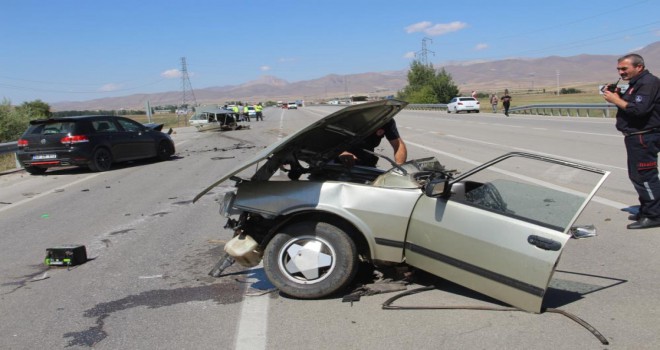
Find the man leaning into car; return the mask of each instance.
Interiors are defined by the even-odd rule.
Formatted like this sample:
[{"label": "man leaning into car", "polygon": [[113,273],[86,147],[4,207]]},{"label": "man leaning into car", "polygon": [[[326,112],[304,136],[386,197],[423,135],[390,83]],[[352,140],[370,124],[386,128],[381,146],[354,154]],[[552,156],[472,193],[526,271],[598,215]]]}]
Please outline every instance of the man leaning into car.
[{"label": "man leaning into car", "polygon": [[640,206],[638,214],[633,214],[629,218],[636,221],[626,227],[630,229],[640,229],[660,226],[660,182],[657,162],[660,149],[660,80],[647,70],[643,59],[639,54],[628,54],[618,59],[617,68],[621,79],[629,81],[629,87],[622,95],[614,85],[603,89],[603,96],[606,101],[617,105],[616,128],[624,134],[624,142],[626,147],[629,178],[633,184],[639,196]]},{"label": "man leaning into car", "polygon": [[378,157],[374,155],[364,151],[365,149],[373,152],[380,143],[383,137],[387,138],[394,151],[394,161],[398,164],[404,164],[407,158],[407,148],[400,136],[394,118],[381,128],[361,142],[347,151],[343,152],[338,156],[341,163],[349,167],[356,165],[375,167],[378,161]]}]

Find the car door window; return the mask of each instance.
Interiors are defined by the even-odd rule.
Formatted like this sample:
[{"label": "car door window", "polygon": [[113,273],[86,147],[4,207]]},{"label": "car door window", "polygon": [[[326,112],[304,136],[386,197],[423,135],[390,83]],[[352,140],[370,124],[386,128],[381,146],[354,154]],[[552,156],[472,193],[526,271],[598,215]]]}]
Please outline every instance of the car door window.
[{"label": "car door window", "polygon": [[522,220],[559,231],[564,232],[585,203],[596,183],[600,181],[603,176],[602,172],[590,171],[558,162],[549,162],[521,157],[512,157],[463,178],[452,186],[452,199],[499,214]]},{"label": "car door window", "polygon": [[118,130],[117,126],[116,125],[112,120],[108,119],[103,119],[99,120],[95,120],[91,122],[92,126],[96,132],[100,133],[117,132]]},{"label": "car door window", "polygon": [[143,131],[143,129],[142,125],[138,123],[131,120],[125,119],[117,119],[117,120],[121,126],[125,131],[132,132],[139,132]]}]

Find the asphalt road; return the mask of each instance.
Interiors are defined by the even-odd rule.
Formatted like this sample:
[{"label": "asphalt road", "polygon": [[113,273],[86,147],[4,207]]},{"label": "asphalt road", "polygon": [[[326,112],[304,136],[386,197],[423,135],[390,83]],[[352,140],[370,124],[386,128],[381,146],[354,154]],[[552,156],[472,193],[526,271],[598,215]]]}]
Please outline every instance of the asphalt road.
[{"label": "asphalt road", "polygon": [[[288,299],[275,292],[258,268],[248,270],[232,265],[227,276],[217,279],[206,276],[232,233],[224,229],[215,199],[224,189],[222,185],[192,205],[191,198],[238,163],[274,141],[332,112],[336,107],[307,107],[296,110],[266,109],[264,122],[251,122],[251,130],[199,133],[192,128],[179,128],[173,136],[177,146],[176,158],[166,162],[138,162],[117,165],[110,172],[94,173],[74,168],[49,171],[46,176],[31,176],[23,172],[0,175],[0,316],[0,349],[70,348],[75,349],[264,349],[401,349],[505,348],[528,349],[654,349],[660,347],[659,255],[660,229],[626,231],[628,213],[621,210],[636,204],[636,196],[627,178],[622,136],[615,131],[613,119],[521,116],[484,113],[459,115],[425,111],[403,111],[396,119],[409,151],[409,158],[435,156],[448,167],[464,171],[509,151],[530,151],[584,163],[613,172],[578,220],[578,224],[594,224],[598,229],[598,237],[570,241],[560,261],[544,303],[546,307],[564,309],[589,323],[611,343],[604,347],[588,330],[560,314],[463,310],[381,310],[381,303],[396,294],[371,295],[351,304],[336,298],[306,301]],[[498,306],[464,288],[440,281],[436,289],[407,297],[397,303],[418,306]],[[46,249],[64,244],[85,244],[91,261],[73,268],[47,268],[43,264]],[[385,141],[379,149],[385,154],[392,154]]]}]

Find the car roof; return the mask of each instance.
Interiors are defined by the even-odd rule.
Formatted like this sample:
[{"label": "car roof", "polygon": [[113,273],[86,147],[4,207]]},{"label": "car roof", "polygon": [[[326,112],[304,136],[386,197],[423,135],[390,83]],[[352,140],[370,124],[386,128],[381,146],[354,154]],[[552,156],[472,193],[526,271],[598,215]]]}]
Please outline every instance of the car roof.
[{"label": "car roof", "polygon": [[232,176],[263,160],[268,160],[257,169],[251,180],[256,181],[267,181],[284,163],[296,161],[301,161],[311,165],[327,162],[335,158],[342,152],[357,144],[375,132],[388,122],[409,103],[396,100],[382,100],[349,106],[331,114],[269,146],[224,175],[217,181],[198,194],[193,201],[197,200],[212,189]]},{"label": "car roof", "polygon": [[44,119],[31,120],[29,123],[32,125],[41,124],[53,123],[58,122],[68,122],[73,121],[90,119],[105,118],[118,118],[117,116],[105,115],[82,115],[80,116],[73,116],[59,117]]},{"label": "car roof", "polygon": [[195,115],[196,114],[206,113],[225,114],[233,114],[233,111],[222,108],[214,108],[212,109],[203,109],[205,110],[196,111]]}]

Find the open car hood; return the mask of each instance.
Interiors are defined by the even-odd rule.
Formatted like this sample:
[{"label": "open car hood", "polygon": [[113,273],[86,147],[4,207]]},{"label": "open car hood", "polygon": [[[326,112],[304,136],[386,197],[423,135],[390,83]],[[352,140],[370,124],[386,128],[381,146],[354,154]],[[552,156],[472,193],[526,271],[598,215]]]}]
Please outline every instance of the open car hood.
[{"label": "open car hood", "polygon": [[311,166],[322,164],[334,159],[342,152],[366,138],[388,122],[407,105],[407,102],[395,100],[383,100],[350,106],[329,115],[267,147],[239,165],[201,192],[194,198],[193,203],[213,188],[243,170],[267,158],[267,162],[258,168],[251,181],[266,181],[283,165],[304,162]]}]

